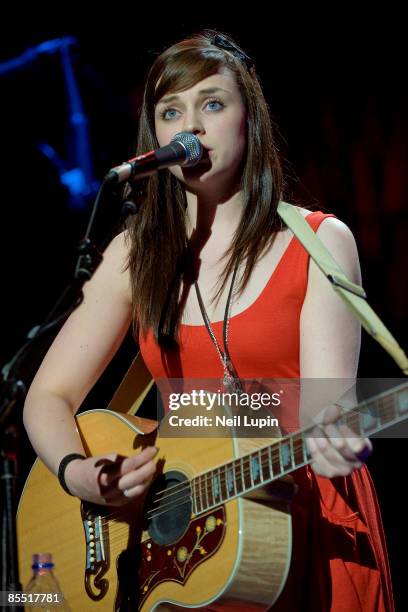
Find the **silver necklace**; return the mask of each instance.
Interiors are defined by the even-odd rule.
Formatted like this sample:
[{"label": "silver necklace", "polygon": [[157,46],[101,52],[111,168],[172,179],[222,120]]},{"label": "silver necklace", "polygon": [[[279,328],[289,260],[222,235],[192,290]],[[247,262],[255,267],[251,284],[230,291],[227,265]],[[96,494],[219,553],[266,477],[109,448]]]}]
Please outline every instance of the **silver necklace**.
[{"label": "silver necklace", "polygon": [[229,352],[228,346],[229,324],[233,289],[238,268],[238,261],[234,269],[224,314],[223,325],[223,334],[224,352],[220,347],[217,341],[206,311],[198,285],[197,281],[194,282],[197,298],[206,328],[215,347],[223,367],[224,374],[223,381],[224,387],[231,393],[237,393],[238,395],[243,392],[243,389],[232,362]]}]

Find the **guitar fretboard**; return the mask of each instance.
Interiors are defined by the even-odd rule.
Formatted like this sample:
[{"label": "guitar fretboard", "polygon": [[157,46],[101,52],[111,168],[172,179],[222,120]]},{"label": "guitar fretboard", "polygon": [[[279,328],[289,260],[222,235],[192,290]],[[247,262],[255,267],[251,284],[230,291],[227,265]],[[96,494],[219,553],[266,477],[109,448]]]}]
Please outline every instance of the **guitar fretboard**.
[{"label": "guitar fretboard", "polygon": [[[287,436],[272,444],[199,475],[192,479],[191,486],[194,514],[197,515],[221,504],[280,478],[309,463],[311,459],[306,441],[316,426],[312,426],[308,428]],[[396,387],[360,404],[353,409],[340,416],[335,424],[346,424],[357,436],[368,437],[403,420],[408,414],[408,383],[404,383]]]}]

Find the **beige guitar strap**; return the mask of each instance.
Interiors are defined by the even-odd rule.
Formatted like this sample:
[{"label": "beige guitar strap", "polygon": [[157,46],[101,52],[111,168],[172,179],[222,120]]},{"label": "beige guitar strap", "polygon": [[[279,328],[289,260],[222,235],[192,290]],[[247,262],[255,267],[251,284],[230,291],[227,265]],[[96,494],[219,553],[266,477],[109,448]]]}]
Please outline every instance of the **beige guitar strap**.
[{"label": "beige guitar strap", "polygon": [[[309,225],[296,206],[282,201],[278,207],[278,213],[307,251],[315,262],[331,283],[333,288],[347,304],[367,332],[372,335],[393,358],[405,375],[408,375],[408,359],[405,353],[391,334],[367,302],[365,292],[363,288],[351,282]],[[135,414],[154,383],[139,351],[112,399],[108,408],[117,412]]]},{"label": "beige guitar strap", "polygon": [[389,331],[366,301],[366,295],[362,287],[356,285],[347,278],[340,267],[296,207],[285,202],[281,202],[278,207],[278,213],[299,240],[315,262],[331,283],[333,288],[347,304],[369,334],[371,334],[393,358],[405,375],[408,375],[408,358]]}]

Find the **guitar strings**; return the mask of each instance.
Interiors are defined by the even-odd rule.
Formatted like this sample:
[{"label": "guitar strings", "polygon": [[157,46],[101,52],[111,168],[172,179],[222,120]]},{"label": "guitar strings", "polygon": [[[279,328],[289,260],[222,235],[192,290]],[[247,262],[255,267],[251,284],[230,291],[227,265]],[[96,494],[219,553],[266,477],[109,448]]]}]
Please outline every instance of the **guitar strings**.
[{"label": "guitar strings", "polygon": [[[192,501],[191,495],[187,495],[179,500],[179,503],[174,503],[167,507],[163,509],[159,507],[159,511],[149,518],[154,518],[163,514],[165,514],[171,511],[173,516],[176,517],[180,515],[181,506],[185,506],[185,504]],[[230,501],[235,498],[239,497],[241,492],[236,492],[230,499],[222,500],[207,505],[209,506],[202,511],[214,510],[219,507],[225,504],[225,502]],[[110,542],[115,543],[120,539],[122,534],[127,528],[122,526],[118,526],[118,528],[114,530],[110,538]],[[297,467],[301,467],[307,464],[310,461],[307,461]],[[195,516],[198,517],[202,512],[198,512]],[[282,473],[281,476],[285,475],[285,473]]]},{"label": "guitar strings", "polygon": [[[192,495],[192,484],[194,484],[194,480],[204,476],[204,492],[202,485],[203,483],[197,480],[198,484],[198,492],[202,500],[204,494],[207,504],[207,508],[198,512],[197,515],[211,507],[223,505],[228,499],[224,500],[220,499],[219,503],[215,503],[215,496],[212,491],[210,474],[221,467],[221,466],[208,472],[198,475],[191,480],[187,480],[157,492],[152,503],[159,503],[167,498],[167,502],[158,507],[152,509],[147,512],[150,519],[169,512],[173,512],[182,506],[189,502],[193,505],[193,495],[196,496],[196,490]],[[242,458],[234,459],[231,465],[237,461],[241,469],[241,480],[249,476],[252,482],[251,466],[249,464],[242,469],[242,459],[248,459],[252,455],[260,455],[262,471],[265,466],[263,454],[267,450],[266,465],[268,465],[276,459],[276,455],[275,450],[280,455],[279,447],[284,443],[288,443],[292,440],[304,442],[303,434],[307,431],[311,431],[316,425],[307,428],[280,440],[274,444],[263,447]],[[360,427],[359,415],[353,412],[349,412],[338,419],[338,421],[345,421],[346,425],[355,424],[357,420]],[[226,464],[222,473],[218,473],[218,481],[221,489],[223,485],[228,487],[227,480],[227,466],[231,464]],[[109,518],[121,515],[121,510],[118,510],[106,515],[102,519],[102,525],[109,523]],[[118,535],[127,528],[118,525],[119,529],[113,529],[111,541],[113,542]],[[236,485],[234,487],[235,492],[231,499],[240,495],[243,491],[239,491]],[[310,462],[310,458],[309,460],[296,466],[300,467]],[[181,498],[180,494],[189,491],[188,495]],[[212,504],[208,503],[211,496],[214,501]],[[291,465],[289,473],[294,470]],[[281,472],[280,476],[284,476],[285,472]],[[208,475],[210,479],[210,484],[207,479]],[[256,483],[261,486],[262,482]],[[272,456],[269,460],[269,454]],[[304,454],[303,447],[302,454]]]},{"label": "guitar strings", "polygon": [[[314,429],[317,425],[312,425],[312,426],[283,438],[274,443],[261,448],[241,458],[238,458],[227,464],[223,467],[225,468],[232,463],[241,461],[241,460],[256,454],[267,450],[271,447],[273,453],[275,446],[281,446],[285,443],[292,443],[292,448],[294,448],[294,442],[301,441],[302,445],[304,445],[304,438],[303,434]],[[348,412],[346,420],[346,425],[355,424],[360,425],[359,420],[359,416]],[[173,489],[183,485],[183,483],[178,483],[178,484],[158,492],[155,494],[156,498],[161,494],[165,494]],[[219,466],[211,470],[193,478],[198,478],[218,469],[223,466]],[[346,415],[342,415],[338,420],[343,420]],[[359,423],[356,423],[357,419]]]},{"label": "guitar strings", "polygon": [[[164,497],[171,498],[175,498],[175,502],[179,493],[184,491],[187,488],[191,490],[191,483],[196,479],[211,473],[206,471],[205,473],[195,476],[192,480],[187,480],[157,492],[154,497],[155,502],[160,502]],[[210,491],[209,485],[211,486],[206,477],[205,483],[204,492],[199,484],[199,492],[203,495],[207,495]],[[115,511],[104,516],[104,518],[109,518],[109,519],[121,514],[121,510],[115,510]],[[241,475],[247,476],[250,472],[250,465],[247,470],[245,465],[244,467],[244,471]],[[275,454],[275,459],[280,454],[278,449],[272,448],[272,453]],[[239,462],[239,466],[242,468],[241,458],[237,458],[235,461]],[[259,451],[268,450],[268,446]],[[226,477],[220,474],[220,478],[224,479]],[[226,480],[222,480],[222,484],[226,484]],[[170,491],[169,495],[163,495]],[[261,467],[264,467],[263,462]],[[272,445],[273,448],[276,445]],[[269,463],[268,459],[266,463]]]},{"label": "guitar strings", "polygon": [[[292,448],[294,448],[293,441],[301,441],[304,446],[304,435],[307,431],[311,431],[317,426],[314,424],[306,428],[284,438],[271,445],[268,445],[250,454],[255,455],[271,448],[272,462],[274,458],[273,455],[275,448],[283,444],[292,442]],[[356,410],[362,406],[358,406],[352,411],[342,415],[338,418],[336,422],[343,422],[343,424],[352,428],[357,425],[356,429],[360,432],[360,412]],[[171,497],[173,493],[178,494],[178,489],[186,483],[189,485],[192,481],[186,481],[172,486],[156,493],[154,503],[159,503],[164,497]],[[392,413],[394,414],[393,406],[384,406],[383,404],[382,409],[388,412],[392,409]],[[220,484],[225,485],[224,475],[219,473]],[[207,481],[203,492],[207,495],[209,490]],[[207,472],[197,476],[192,480],[211,474]],[[202,494],[201,487],[201,483],[199,483],[199,493]],[[238,462],[242,459],[238,458],[233,461]],[[220,468],[213,468],[213,472]],[[354,432],[351,433],[354,435],[359,435]],[[248,473],[248,470],[244,475],[245,477]],[[279,449],[276,449],[279,455]],[[262,467],[265,467],[262,462]],[[245,456],[249,457],[250,455]]]},{"label": "guitar strings", "polygon": [[[150,519],[154,518],[159,515],[171,511],[180,505],[180,501],[184,505],[188,500],[192,500],[192,489],[191,485],[193,481],[188,480],[158,492],[155,496],[156,498],[161,495],[172,489],[174,490],[167,496],[167,502],[160,507],[151,509],[147,513]],[[204,483],[199,483],[199,495],[207,500],[207,505],[211,506],[215,504],[208,503],[211,496],[214,500],[214,495],[211,491],[211,476],[209,480],[206,478]],[[251,478],[251,465],[245,465],[242,471],[242,464],[239,457],[238,460],[241,472],[237,477],[246,478]],[[111,519],[122,514],[121,508],[111,513],[105,515],[102,519],[103,525]],[[277,447],[278,443],[271,446],[272,462],[280,456],[280,451]],[[225,474],[221,472],[218,479],[221,486],[227,486],[227,478]],[[262,469],[267,466],[269,467],[269,455],[266,458],[261,456],[261,465]],[[241,492],[237,486],[234,486],[235,491],[234,496],[244,492],[244,486]],[[180,493],[185,493],[188,489],[189,494],[180,499]],[[254,452],[258,453],[269,449],[268,446]],[[206,473],[196,476],[193,480],[210,473]],[[160,502],[163,497],[156,501]],[[220,505],[224,502],[220,500]],[[284,471],[280,475],[284,475]],[[263,484],[260,481],[259,485]]]},{"label": "guitar strings", "polygon": [[[184,481],[166,489],[156,492],[152,503],[158,503],[167,497],[167,503],[156,509],[160,512],[157,513],[155,508],[148,511],[149,517],[151,519],[160,514],[171,511],[179,505],[179,493],[184,491],[187,487],[191,492],[191,485],[196,479],[199,483],[198,488],[199,495],[207,500],[207,505],[213,505],[208,503],[210,496],[215,497],[211,492],[211,471],[213,472],[219,468],[214,469],[194,477],[193,481],[190,480]],[[249,476],[251,479],[251,465],[244,465],[244,469],[242,472],[242,459],[247,459],[252,455],[261,453],[261,464],[262,470],[265,466],[264,459],[261,452],[269,451],[266,460],[266,465],[269,465],[269,453],[271,456],[272,465],[277,458],[281,462],[280,453],[280,449],[283,444],[289,444],[294,449],[293,441],[301,441],[304,448],[304,439],[303,434],[307,431],[314,429],[314,425],[300,432],[290,435],[271,445],[269,445],[241,458],[235,459],[241,469],[241,479]],[[220,488],[227,485],[227,477],[224,470],[219,475]],[[121,515],[121,510],[119,509],[104,516],[104,519],[110,519],[115,517]],[[205,476],[204,489],[201,484],[197,479]],[[191,494],[182,503],[186,503]],[[210,482],[206,479],[208,474]],[[348,417],[353,416],[349,412]],[[306,464],[302,463],[298,467]],[[304,451],[302,447],[302,455]],[[280,475],[284,475],[283,471]],[[260,481],[259,485],[263,484]]]},{"label": "guitar strings", "polygon": [[[190,488],[190,493],[184,497],[178,499],[179,503],[174,503],[167,504],[167,507],[159,507],[150,518],[153,518],[171,512],[176,518],[179,514],[178,510],[188,502],[192,503],[191,490]],[[216,502],[214,496],[210,493],[214,499],[213,503],[208,503],[208,506],[201,511],[197,513],[197,517],[203,512],[222,506],[225,502],[230,501],[239,496],[242,491],[237,491],[230,499],[226,499]],[[123,530],[120,526],[112,535],[112,542],[114,542]],[[299,468],[310,462],[310,459],[302,464],[297,466]],[[246,470],[245,475],[248,475],[249,470]],[[285,471],[279,475],[281,476],[285,475]],[[184,485],[185,487],[189,484],[185,481]],[[290,469],[286,472],[290,473],[293,469]],[[209,492],[207,486],[207,493]]]},{"label": "guitar strings", "polygon": [[[215,497],[212,493],[211,482],[208,484],[207,475],[211,480],[211,471],[215,472],[220,466],[208,472],[195,476],[192,481],[187,480],[162,490],[155,493],[152,503],[160,503],[163,499],[167,498],[167,503],[156,509],[160,512],[157,513],[155,508],[148,511],[149,519],[172,510],[179,505],[177,496],[187,488],[190,490],[190,495],[186,497],[184,503],[193,495],[196,495],[195,490],[191,495],[191,484],[196,480],[198,483],[198,492],[201,497],[204,495],[208,505],[209,496]],[[270,453],[272,462],[279,457],[280,462],[280,447],[284,444],[289,444],[292,440],[292,448],[294,448],[293,441],[301,441],[304,447],[304,441],[303,434],[314,429],[316,425],[311,426],[284,438],[273,444],[262,448],[242,458],[238,458],[234,460],[241,468],[241,479],[248,476],[252,479],[250,465],[244,467],[243,472],[241,459],[247,459],[252,455],[261,454],[261,467],[264,468],[264,458],[261,453],[268,450],[267,465],[269,462],[269,455]],[[360,425],[359,418],[359,414],[354,412],[350,412],[341,416],[337,421],[345,421],[347,425]],[[221,487],[227,485],[227,476],[224,469],[222,473],[219,473],[218,478]],[[121,514],[120,509],[104,516],[104,519],[110,519]],[[204,490],[203,492],[202,483],[196,479],[205,476]],[[304,463],[297,466],[306,465]]]}]

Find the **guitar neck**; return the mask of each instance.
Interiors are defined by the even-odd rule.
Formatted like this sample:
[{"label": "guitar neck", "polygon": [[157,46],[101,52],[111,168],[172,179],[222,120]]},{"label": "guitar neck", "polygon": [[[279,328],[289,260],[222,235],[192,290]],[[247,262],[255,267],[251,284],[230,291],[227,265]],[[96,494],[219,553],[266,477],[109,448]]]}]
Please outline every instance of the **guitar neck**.
[{"label": "guitar neck", "polygon": [[[266,485],[308,464],[311,460],[306,441],[316,426],[309,427],[284,437],[278,441],[193,478],[191,482],[191,486],[194,514],[198,515],[225,502],[248,493],[259,487]],[[402,421],[408,416],[408,382],[402,384],[361,403],[338,418],[336,423],[347,425],[357,436],[368,437]]]}]

